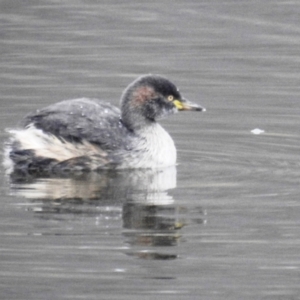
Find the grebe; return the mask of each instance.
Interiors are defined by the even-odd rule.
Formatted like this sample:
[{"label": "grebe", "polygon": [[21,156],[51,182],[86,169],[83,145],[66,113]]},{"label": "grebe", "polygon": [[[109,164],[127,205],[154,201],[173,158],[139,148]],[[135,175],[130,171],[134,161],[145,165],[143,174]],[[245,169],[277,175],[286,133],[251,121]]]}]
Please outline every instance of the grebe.
[{"label": "grebe", "polygon": [[6,156],[4,164],[10,173],[14,170],[41,171],[86,170],[138,168],[160,168],[176,164],[176,149],[173,141],[169,134],[157,123],[158,119],[182,110],[193,111],[206,111],[202,107],[183,98],[175,85],[167,79],[158,75],[145,75],[137,79],[126,88],[121,97],[121,110],[110,104],[97,99],[84,98],[64,101],[54,104],[30,114],[21,122],[21,129],[9,130],[11,139],[6,148]]}]

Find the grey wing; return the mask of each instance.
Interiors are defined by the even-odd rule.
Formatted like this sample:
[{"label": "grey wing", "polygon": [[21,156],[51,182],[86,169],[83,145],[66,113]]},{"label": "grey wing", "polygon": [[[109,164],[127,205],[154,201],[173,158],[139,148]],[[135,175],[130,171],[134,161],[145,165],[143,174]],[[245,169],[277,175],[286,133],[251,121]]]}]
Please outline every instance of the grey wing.
[{"label": "grey wing", "polygon": [[52,134],[67,141],[78,142],[85,140],[98,145],[103,149],[110,150],[108,149],[127,148],[128,140],[130,133],[120,120],[120,110],[108,103],[95,99],[81,98],[83,99],[66,100],[37,111],[29,115],[23,120],[22,125],[26,127],[31,124],[45,132]]}]

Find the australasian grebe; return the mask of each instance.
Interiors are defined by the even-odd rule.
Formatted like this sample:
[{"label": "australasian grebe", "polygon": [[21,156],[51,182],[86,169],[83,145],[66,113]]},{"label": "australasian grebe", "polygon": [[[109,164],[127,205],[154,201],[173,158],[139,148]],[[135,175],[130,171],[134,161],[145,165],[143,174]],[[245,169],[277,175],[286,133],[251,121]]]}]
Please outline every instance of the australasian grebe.
[{"label": "australasian grebe", "polygon": [[64,101],[54,104],[28,115],[21,123],[22,129],[9,130],[12,136],[10,141],[6,148],[5,166],[10,172],[14,170],[45,171],[114,169],[137,168],[159,168],[174,165],[176,161],[176,149],[173,141],[169,134],[157,123],[157,119],[181,110],[198,111],[204,111],[205,109],[184,99],[175,85],[167,79],[158,75],[147,75],[138,78],[126,88],[121,98],[121,111],[110,104],[97,99],[84,98]]}]

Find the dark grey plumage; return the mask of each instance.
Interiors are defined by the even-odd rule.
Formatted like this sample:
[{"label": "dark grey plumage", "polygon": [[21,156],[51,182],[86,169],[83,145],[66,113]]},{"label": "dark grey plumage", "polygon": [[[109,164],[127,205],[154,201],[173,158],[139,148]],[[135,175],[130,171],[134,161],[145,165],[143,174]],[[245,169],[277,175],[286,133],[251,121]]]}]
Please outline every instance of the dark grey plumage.
[{"label": "dark grey plumage", "polygon": [[98,99],[93,99],[83,98],[81,99],[65,100],[42,109],[30,114],[22,121],[21,126],[25,127],[32,124],[37,128],[61,138],[67,141],[75,143],[79,143],[86,140],[99,146],[104,150],[127,149],[129,148],[132,133],[123,123],[120,118],[121,113],[118,108]]}]

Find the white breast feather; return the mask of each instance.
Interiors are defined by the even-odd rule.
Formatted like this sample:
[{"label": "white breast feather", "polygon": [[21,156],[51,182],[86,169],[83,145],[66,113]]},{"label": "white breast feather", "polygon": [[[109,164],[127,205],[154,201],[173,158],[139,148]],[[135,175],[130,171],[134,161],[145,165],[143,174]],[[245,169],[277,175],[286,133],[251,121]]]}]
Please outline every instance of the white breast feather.
[{"label": "white breast feather", "polygon": [[173,141],[171,137],[165,129],[157,123],[152,126],[142,130],[139,134],[140,134],[141,138],[137,148],[141,151],[142,155],[139,158],[139,162],[135,162],[138,166],[135,167],[148,168],[158,168],[175,165],[177,156],[175,146]]}]

